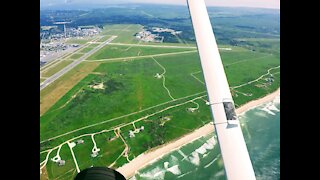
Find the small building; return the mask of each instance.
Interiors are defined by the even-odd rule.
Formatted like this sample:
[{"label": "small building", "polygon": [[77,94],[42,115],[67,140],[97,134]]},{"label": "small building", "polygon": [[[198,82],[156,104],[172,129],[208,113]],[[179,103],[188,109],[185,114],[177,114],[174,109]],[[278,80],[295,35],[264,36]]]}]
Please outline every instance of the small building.
[{"label": "small building", "polygon": [[91,156],[91,157],[95,157],[98,156],[98,152],[96,151],[92,153]]},{"label": "small building", "polygon": [[196,111],[198,109],[196,108],[189,108],[187,109],[189,112],[193,112],[192,113]]},{"label": "small building", "polygon": [[58,166],[64,166],[65,164],[65,160],[61,160],[57,161]]},{"label": "small building", "polygon": [[164,117],[163,116],[162,120],[167,121],[171,120],[172,119],[168,116]]},{"label": "small building", "polygon": [[83,144],[84,142],[84,140],[80,139],[75,142],[78,144]]},{"label": "small building", "polygon": [[158,79],[162,78],[162,74],[161,76],[158,72],[154,77]]},{"label": "small building", "polygon": [[95,157],[99,155],[98,154],[100,150],[100,149],[95,146],[92,150],[92,152],[91,157]]},{"label": "small building", "polygon": [[135,137],[135,136],[134,132],[130,130],[129,132],[129,136],[130,138]]},{"label": "small building", "polygon": [[270,83],[274,82],[274,78],[273,77],[270,77],[265,79],[268,83]]},{"label": "small building", "polygon": [[144,131],[144,126],[141,126],[140,130],[143,131]]}]

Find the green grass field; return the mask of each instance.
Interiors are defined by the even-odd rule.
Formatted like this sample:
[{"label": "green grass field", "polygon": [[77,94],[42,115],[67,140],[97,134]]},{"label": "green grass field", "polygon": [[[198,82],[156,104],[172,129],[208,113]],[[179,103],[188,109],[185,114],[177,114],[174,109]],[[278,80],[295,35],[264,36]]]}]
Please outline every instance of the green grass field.
[{"label": "green grass field", "polygon": [[81,63],[73,69],[51,84],[41,91],[40,92],[40,116],[42,115],[48,110],[62,97],[70,90],[100,64],[98,62],[94,62],[89,64]]},{"label": "green grass field", "polygon": [[[52,161],[48,161],[46,168],[48,173],[48,177],[51,179],[55,178],[59,178],[63,177],[63,179],[72,179],[69,177],[74,177],[75,174],[76,176],[76,168],[71,155],[68,145],[63,145],[65,146],[62,146],[60,155],[62,159],[66,161],[65,166],[57,166],[59,165]],[[57,149],[50,154],[49,159],[53,158],[56,155],[57,151]]]},{"label": "green grass field", "polygon": [[81,53],[86,53],[92,50],[94,48],[92,47],[87,47],[78,52]]},{"label": "green grass field", "polygon": [[187,49],[181,48],[162,48],[152,47],[134,46],[114,45],[107,45],[91,56],[86,59],[91,60],[108,59],[112,58],[129,57],[141,56],[159,54],[169,53],[187,51],[193,50],[195,49],[191,49],[185,48]]},{"label": "green grass field", "polygon": [[85,54],[76,53],[72,55],[68,58],[71,59],[77,59],[83,56]]},{"label": "green grass field", "polygon": [[107,40],[112,36],[110,35],[105,35],[105,36],[97,41],[98,42],[103,42]]},{"label": "green grass field", "polygon": [[246,47],[246,48],[261,52],[263,52],[276,55],[279,57],[280,57],[280,39],[278,38],[240,38],[242,39],[237,39],[240,45]]},{"label": "green grass field", "polygon": [[86,47],[78,51],[78,53],[86,53],[90,51],[97,46],[99,45],[97,44],[91,44]]},{"label": "green grass field", "polygon": [[[79,128],[141,110],[162,103],[170,101],[167,91],[162,87],[162,79],[158,79],[153,76],[157,73],[161,74],[164,70],[151,58],[143,58],[145,59],[131,61],[108,63],[103,63],[94,71],[101,74],[90,74],[73,88],[64,96],[46,113],[41,118],[41,141],[70,131]],[[177,99],[190,95],[205,91],[204,85],[190,75],[201,70],[197,52],[186,55],[174,55],[154,58],[166,69],[166,86],[170,91],[172,96]],[[243,49],[238,49],[238,51],[221,51],[221,55],[225,66],[230,86],[235,86],[253,80],[266,73],[268,69],[279,65],[279,60],[271,55],[267,56],[263,53],[258,53]],[[190,114],[185,110],[189,107],[194,107],[194,104],[188,103],[178,108],[171,109],[165,112],[173,118],[163,126],[165,134],[163,138],[163,142],[169,141],[195,129],[210,121],[210,115],[208,107],[204,105],[204,101],[197,100],[201,110],[196,114]],[[67,139],[85,132],[92,133],[113,127],[117,125],[129,123],[133,120],[155,111],[164,109],[167,105],[155,108],[147,112],[140,113],[103,124],[98,127],[90,127],[85,130],[70,134],[54,140],[44,146],[43,150],[59,144]],[[253,99],[258,98],[269,92],[274,91],[279,85],[277,78],[274,84],[266,89],[258,88],[252,84],[239,88],[239,91],[254,94],[250,97],[239,95],[235,97],[235,103],[240,105]],[[130,152],[132,157],[136,156],[148,149],[157,145],[147,141],[153,138],[154,132],[145,131],[145,135],[137,135],[137,140],[128,138],[128,129],[124,133],[124,137],[128,140],[128,144],[135,145],[140,142],[139,138],[146,139],[146,144],[141,144],[141,148],[134,149]],[[156,121],[165,113],[161,113],[151,117],[143,125],[149,129],[156,125],[151,121]],[[97,84],[102,82],[106,85],[106,89],[100,90],[90,88],[89,85]],[[172,133],[174,128],[183,128],[177,133]],[[199,79],[203,80],[202,73],[195,74]],[[90,165],[90,157],[84,161],[88,163],[82,166]],[[182,118],[184,122],[179,123]]]},{"label": "green grass field", "polygon": [[135,37],[134,34],[142,30],[143,26],[134,24],[122,24],[120,25],[108,25],[104,26],[103,32],[100,34],[104,35],[108,35],[109,36],[114,35],[119,36],[114,40],[111,42],[115,43],[125,43],[134,44],[138,43],[138,41]]}]

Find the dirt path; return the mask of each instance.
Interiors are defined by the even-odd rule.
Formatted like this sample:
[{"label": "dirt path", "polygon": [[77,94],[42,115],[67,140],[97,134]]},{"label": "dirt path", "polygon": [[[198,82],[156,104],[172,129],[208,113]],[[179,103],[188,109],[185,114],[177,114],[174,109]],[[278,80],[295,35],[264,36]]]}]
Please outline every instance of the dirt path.
[{"label": "dirt path", "polygon": [[247,85],[251,84],[260,80],[261,79],[265,76],[269,75],[271,70],[275,69],[280,68],[280,65],[269,69],[268,68],[268,72],[265,74],[261,76],[256,79],[240,85],[231,87],[233,89],[239,88],[244,86]]},{"label": "dirt path", "polygon": [[169,97],[173,100],[175,99],[171,94],[171,93],[167,87],[166,88],[165,81],[165,76],[166,70],[154,57],[150,57],[163,69],[163,73],[159,76],[161,76],[163,80],[163,86],[166,90],[168,93]]}]

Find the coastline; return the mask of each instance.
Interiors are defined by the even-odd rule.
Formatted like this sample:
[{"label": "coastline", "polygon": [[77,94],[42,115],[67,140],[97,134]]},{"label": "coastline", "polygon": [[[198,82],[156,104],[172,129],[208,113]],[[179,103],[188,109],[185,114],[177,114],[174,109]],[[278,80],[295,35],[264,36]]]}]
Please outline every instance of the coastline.
[{"label": "coastline", "polygon": [[[178,139],[174,140],[162,145],[155,148],[151,149],[135,158],[130,162],[117,169],[121,174],[128,178],[132,177],[135,173],[135,172],[160,158],[168,153],[177,149],[189,143],[214,131],[214,125],[209,123],[190,133],[185,135]],[[262,104],[269,102],[276,98],[280,93],[280,88],[274,92],[267,95],[259,99],[251,101],[243,105],[236,109],[236,113],[239,115]]]}]

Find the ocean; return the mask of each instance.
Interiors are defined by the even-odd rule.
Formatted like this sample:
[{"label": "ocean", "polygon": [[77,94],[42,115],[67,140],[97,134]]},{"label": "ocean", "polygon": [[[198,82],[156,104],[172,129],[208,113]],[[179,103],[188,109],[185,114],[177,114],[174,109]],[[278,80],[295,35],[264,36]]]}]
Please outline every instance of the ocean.
[{"label": "ocean", "polygon": [[[173,151],[152,162],[147,166],[137,172],[130,180],[159,180],[163,179],[168,180],[178,179],[185,180],[224,180],[226,179],[219,147],[215,134],[211,133]],[[280,179],[280,95],[271,102],[266,103],[256,107],[239,115],[243,133],[253,165],[257,180],[275,180]]]}]

